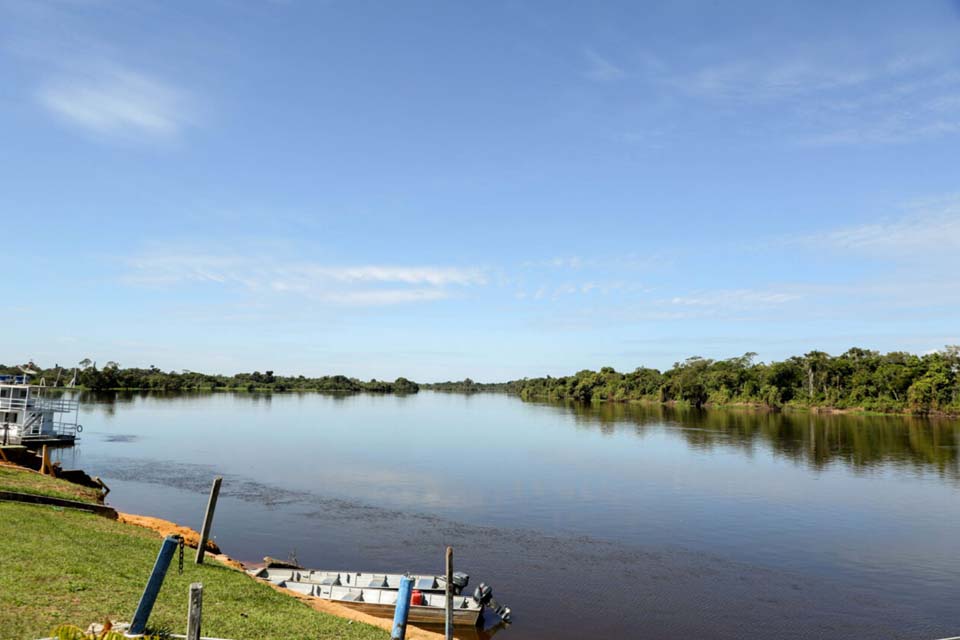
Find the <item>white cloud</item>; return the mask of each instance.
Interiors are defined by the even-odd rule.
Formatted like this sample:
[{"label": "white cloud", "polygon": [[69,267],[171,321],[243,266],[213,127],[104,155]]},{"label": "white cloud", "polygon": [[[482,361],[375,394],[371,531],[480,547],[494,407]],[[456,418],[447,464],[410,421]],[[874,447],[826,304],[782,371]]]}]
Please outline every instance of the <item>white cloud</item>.
[{"label": "white cloud", "polygon": [[584,74],[589,79],[602,82],[607,82],[617,80],[625,76],[623,69],[618,66],[591,48],[585,48],[584,53],[588,63],[588,67]]},{"label": "white cloud", "polygon": [[805,243],[816,246],[826,246],[838,249],[900,256],[909,255],[918,257],[940,255],[946,252],[954,255],[960,248],[960,195],[932,201],[915,203],[899,218],[881,220],[835,230],[803,239]]},{"label": "white cloud", "polygon": [[451,293],[442,289],[386,289],[380,290],[333,292],[321,294],[319,298],[324,301],[336,304],[363,306],[378,306],[407,303],[426,302],[449,298]]},{"label": "white cloud", "polygon": [[710,60],[675,60],[645,65],[642,77],[664,93],[694,101],[707,102],[722,115],[738,109],[776,109],[776,133],[801,146],[827,146],[901,143],[960,135],[960,72],[956,72],[957,50],[945,44],[943,33],[931,33],[928,38],[919,37],[898,42],[880,42],[857,49],[845,43],[820,43],[816,46],[800,46],[786,52],[772,47],[770,55],[745,54],[741,51],[713,52]]},{"label": "white cloud", "polygon": [[483,270],[474,268],[419,266],[415,267],[382,265],[336,266],[304,262],[282,263],[262,258],[176,253],[143,256],[129,261],[130,272],[124,277],[125,283],[136,286],[171,286],[195,283],[231,286],[260,295],[302,295],[321,302],[344,305],[369,306],[432,301],[451,297],[452,288],[484,285],[487,281]]},{"label": "white cloud", "polygon": [[724,290],[708,291],[673,297],[669,301],[671,305],[696,307],[754,308],[778,305],[797,300],[800,296],[794,293],[775,292],[744,289],[736,289],[732,290]]},{"label": "white cloud", "polygon": [[892,144],[939,138],[948,135],[960,134],[960,118],[956,121],[935,120],[928,122],[919,122],[912,116],[899,115],[882,118],[877,121],[863,123],[800,138],[798,141],[801,146],[818,147],[870,144]]},{"label": "white cloud", "polygon": [[845,68],[834,65],[812,61],[808,54],[797,58],[777,61],[761,60],[740,60],[727,63],[703,67],[690,73],[677,75],[669,82],[682,91],[704,98],[743,100],[778,100],[802,94],[835,89],[861,84],[871,77],[871,72],[858,68]]},{"label": "white cloud", "polygon": [[485,284],[486,278],[481,270],[443,267],[407,267],[385,266],[330,267],[310,265],[304,265],[286,269],[292,274],[301,274],[309,277],[326,278],[343,282],[399,282],[409,284],[427,284],[437,286],[452,284],[457,285]]},{"label": "white cloud", "polygon": [[191,121],[188,99],[184,92],[145,74],[124,69],[113,68],[89,73],[76,73],[58,76],[44,84],[37,93],[39,103],[62,121],[98,135],[136,140],[149,139],[169,139],[177,136]]}]

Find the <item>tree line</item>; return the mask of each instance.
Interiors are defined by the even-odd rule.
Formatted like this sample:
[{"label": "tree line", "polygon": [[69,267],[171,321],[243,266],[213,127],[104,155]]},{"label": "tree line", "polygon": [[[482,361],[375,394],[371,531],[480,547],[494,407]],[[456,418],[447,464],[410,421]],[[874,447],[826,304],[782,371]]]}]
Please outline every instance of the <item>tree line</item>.
[{"label": "tree line", "polygon": [[471,394],[473,393],[496,392],[518,392],[518,381],[503,383],[489,383],[477,382],[469,378],[459,381],[449,381],[429,383],[421,383],[421,388],[436,391]]},{"label": "tree line", "polygon": [[606,366],[598,371],[584,370],[571,376],[532,378],[514,381],[511,388],[525,400],[644,401],[686,404],[692,406],[746,404],[777,408],[794,406],[893,412],[960,415],[960,346],[948,346],[941,350],[920,356],[904,352],[885,353],[855,347],[836,357],[821,351],[814,351],[778,362],[755,362],[755,352],[724,360],[690,357],[664,372],[643,366],[625,374]]},{"label": "tree line", "polygon": [[[406,394],[419,392],[419,385],[403,377],[390,381],[373,380],[365,381],[341,375],[315,377],[275,375],[273,371],[242,373],[232,375],[208,374],[186,370],[178,371],[164,371],[154,366],[147,368],[121,368],[117,362],[108,362],[101,368],[86,358],[75,367],[60,367],[44,368],[32,363],[22,367],[35,372],[30,378],[35,385],[42,379],[46,386],[76,386],[95,391],[116,390],[151,390],[174,391],[201,390],[264,391],[313,391],[333,393],[349,393],[368,392]],[[0,365],[0,374],[20,375],[22,369],[16,366]]]},{"label": "tree line", "polygon": [[[756,362],[756,353],[720,360],[692,356],[664,371],[643,366],[625,374],[606,366],[598,371],[584,370],[570,376],[529,378],[501,383],[481,383],[468,379],[420,385],[401,376],[393,381],[361,380],[340,375],[316,377],[274,375],[273,371],[221,375],[187,371],[163,371],[158,368],[121,368],[117,362],[108,362],[101,368],[89,360],[82,361],[75,367],[42,368],[32,362],[24,367],[34,372],[34,383],[42,378],[47,386],[65,386],[71,383],[92,390],[212,390],[313,391],[339,393],[416,393],[421,388],[460,393],[501,392],[519,395],[523,400],[574,400],[586,402],[618,402],[643,401],[699,407],[744,404],[778,409],[784,407],[811,407],[900,413],[960,415],[960,346],[948,346],[939,351],[922,355],[900,352],[883,353],[855,347],[836,357],[819,350],[771,363]],[[0,365],[0,373],[19,374],[22,368]]]}]

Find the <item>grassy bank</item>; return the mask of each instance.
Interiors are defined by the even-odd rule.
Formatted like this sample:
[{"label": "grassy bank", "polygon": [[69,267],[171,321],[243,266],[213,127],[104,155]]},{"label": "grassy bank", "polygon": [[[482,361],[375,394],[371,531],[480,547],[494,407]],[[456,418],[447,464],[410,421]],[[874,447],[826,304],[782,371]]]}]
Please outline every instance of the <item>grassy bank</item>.
[{"label": "grassy bank", "polygon": [[0,490],[46,496],[97,504],[100,493],[99,490],[48,477],[19,467],[0,465]]},{"label": "grassy bank", "polygon": [[[0,639],[41,638],[59,624],[69,623],[85,628],[90,622],[112,619],[130,621],[158,552],[161,538],[153,532],[90,514],[42,506],[0,503],[0,539],[5,540],[0,561]],[[213,560],[199,567],[194,564],[195,550],[185,549],[184,575],[177,575],[175,559],[149,622],[152,629],[184,634],[188,585],[193,582],[204,583],[204,635],[241,640],[267,638],[278,640],[310,638],[351,640],[382,639],[390,635],[380,629],[317,612],[308,606]]]}]

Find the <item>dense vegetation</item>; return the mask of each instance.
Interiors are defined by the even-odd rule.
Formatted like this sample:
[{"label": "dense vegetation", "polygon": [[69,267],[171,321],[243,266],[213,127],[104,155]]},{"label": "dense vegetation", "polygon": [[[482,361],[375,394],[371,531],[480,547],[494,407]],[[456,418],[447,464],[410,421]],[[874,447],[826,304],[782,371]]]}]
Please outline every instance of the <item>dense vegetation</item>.
[{"label": "dense vegetation", "polygon": [[516,392],[518,388],[518,382],[494,383],[483,383],[474,381],[468,377],[461,381],[449,381],[421,384],[421,388],[437,391],[460,393],[503,392]]},{"label": "dense vegetation", "polygon": [[609,367],[596,371],[584,370],[572,376],[525,379],[516,383],[516,391],[525,399],[600,401],[633,401],[678,402],[698,407],[706,405],[751,404],[771,407],[798,406],[897,412],[960,414],[960,347],[949,346],[938,352],[920,356],[902,352],[881,353],[854,347],[838,357],[815,351],[780,362],[754,362],[755,353],[725,360],[716,360],[694,357],[678,363],[666,371],[642,367],[628,373],[620,373]]},{"label": "dense vegetation", "polygon": [[[309,378],[302,376],[278,376],[272,371],[235,374],[231,376],[193,372],[186,370],[165,372],[155,367],[145,368],[121,368],[116,362],[109,362],[101,368],[85,359],[76,369],[76,385],[91,390],[160,390],[169,391],[194,390],[298,391],[316,391],[334,393],[374,392],[379,393],[417,393],[420,387],[415,383],[402,377],[392,382],[375,380],[365,381],[338,375]],[[74,369],[61,368],[58,364],[46,370],[31,362],[30,368],[38,373],[32,377],[35,383],[42,378],[48,386],[67,385],[74,375]],[[19,368],[0,365],[0,374],[20,374]]]},{"label": "dense vegetation", "polygon": [[[493,392],[515,393],[525,400],[640,401],[683,404],[693,406],[743,404],[758,405],[776,409],[786,406],[960,415],[960,346],[949,346],[940,351],[920,356],[904,352],[881,353],[855,347],[836,357],[817,350],[779,362],[756,362],[754,353],[719,361],[693,356],[663,372],[643,366],[624,374],[606,366],[598,371],[584,370],[571,376],[530,378],[503,383],[479,383],[470,379],[424,384],[425,389],[462,393]],[[340,375],[313,378],[275,375],[272,371],[235,374],[231,376],[183,371],[164,372],[155,367],[125,369],[110,361],[101,369],[86,359],[75,369],[43,369],[32,363],[28,365],[50,386],[65,385],[76,374],[76,385],[93,390],[215,390],[413,393],[422,386],[401,377],[392,382],[375,380],[365,381]],[[0,365],[0,373],[18,374],[19,368]]]}]

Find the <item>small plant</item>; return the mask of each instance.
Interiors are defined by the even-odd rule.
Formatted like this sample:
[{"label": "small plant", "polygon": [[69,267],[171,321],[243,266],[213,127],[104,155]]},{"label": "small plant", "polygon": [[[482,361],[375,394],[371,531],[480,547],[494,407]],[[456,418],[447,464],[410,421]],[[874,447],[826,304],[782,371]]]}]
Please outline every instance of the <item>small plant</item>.
[{"label": "small plant", "polygon": [[[56,640],[126,640],[123,633],[112,631],[112,624],[108,622],[100,633],[86,633],[78,627],[71,625],[61,625],[55,628],[51,633],[52,638]],[[143,636],[144,640],[160,640],[160,636]]]}]

